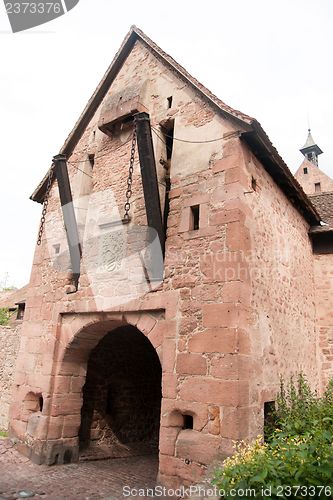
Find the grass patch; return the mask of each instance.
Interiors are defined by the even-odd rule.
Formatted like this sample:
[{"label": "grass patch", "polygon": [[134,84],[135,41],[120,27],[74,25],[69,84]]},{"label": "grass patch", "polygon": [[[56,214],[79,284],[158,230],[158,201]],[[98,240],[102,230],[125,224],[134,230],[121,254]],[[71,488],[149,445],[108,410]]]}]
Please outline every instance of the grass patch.
[{"label": "grass patch", "polygon": [[9,323],[11,316],[11,315],[10,311],[6,308],[0,308],[0,326],[7,326]]}]

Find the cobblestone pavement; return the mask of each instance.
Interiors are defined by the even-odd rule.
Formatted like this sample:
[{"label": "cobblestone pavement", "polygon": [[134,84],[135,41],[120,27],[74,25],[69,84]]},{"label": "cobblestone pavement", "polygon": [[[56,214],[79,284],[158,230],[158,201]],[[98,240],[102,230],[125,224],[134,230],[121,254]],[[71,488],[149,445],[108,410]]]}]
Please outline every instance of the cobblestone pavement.
[{"label": "cobblestone pavement", "polygon": [[10,440],[6,439],[0,439],[0,499],[13,500],[19,498],[18,492],[23,491],[34,493],[33,500],[60,500],[64,499],[91,500],[103,499],[108,500],[122,500],[136,498],[153,498],[140,496],[123,496],[123,487],[127,486],[131,488],[154,488],[158,465],[157,458],[149,456],[93,461],[76,464],[61,465],[49,467],[44,465],[40,466],[33,464],[15,450]]}]

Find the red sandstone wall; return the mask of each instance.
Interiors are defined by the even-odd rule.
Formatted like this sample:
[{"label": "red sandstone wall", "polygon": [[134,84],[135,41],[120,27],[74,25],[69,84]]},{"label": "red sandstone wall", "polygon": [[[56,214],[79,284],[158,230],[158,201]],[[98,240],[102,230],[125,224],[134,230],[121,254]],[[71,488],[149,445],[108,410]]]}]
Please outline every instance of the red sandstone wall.
[{"label": "red sandstone wall", "polygon": [[293,375],[304,372],[313,387],[318,387],[319,377],[319,369],[317,363],[317,335],[315,329],[315,305],[313,259],[311,244],[308,235],[308,225],[255,159],[248,157],[247,162],[248,171],[256,181],[256,190],[245,197],[252,212],[248,225],[251,241],[251,275],[252,301],[251,354],[260,368],[256,373],[255,382],[252,386],[254,398],[261,403],[257,421],[258,429],[263,421],[263,403],[274,399],[278,388],[280,375],[286,380]]},{"label": "red sandstone wall", "polygon": [[21,333],[21,324],[15,323],[10,327],[0,326],[0,404],[0,430],[4,430],[7,431],[8,427],[8,420],[9,406],[11,402],[13,380],[15,368]]},{"label": "red sandstone wall", "polygon": [[314,261],[315,279],[316,301],[317,331],[319,338],[319,349],[321,372],[321,389],[324,390],[328,382],[333,376],[333,256],[329,255],[314,255]]}]

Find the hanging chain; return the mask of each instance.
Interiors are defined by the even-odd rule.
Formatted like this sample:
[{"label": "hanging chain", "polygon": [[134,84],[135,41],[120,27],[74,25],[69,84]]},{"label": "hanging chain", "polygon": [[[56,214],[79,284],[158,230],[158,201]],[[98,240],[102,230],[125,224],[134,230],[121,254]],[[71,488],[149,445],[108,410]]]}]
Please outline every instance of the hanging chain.
[{"label": "hanging chain", "polygon": [[38,236],[37,245],[41,245],[41,241],[44,229],[45,221],[49,199],[50,190],[51,190],[53,176],[54,168],[54,163],[53,163],[50,169],[48,179],[45,196],[44,197],[43,207],[42,214]]},{"label": "hanging chain", "polygon": [[134,162],[135,157],[136,139],[136,125],[134,120],[133,125],[133,136],[132,141],[130,161],[129,172],[127,182],[126,198],[126,202],[124,206],[125,211],[123,219],[124,223],[128,223],[130,220],[129,212],[131,207],[130,200],[130,199],[132,195],[132,184],[133,180]]}]

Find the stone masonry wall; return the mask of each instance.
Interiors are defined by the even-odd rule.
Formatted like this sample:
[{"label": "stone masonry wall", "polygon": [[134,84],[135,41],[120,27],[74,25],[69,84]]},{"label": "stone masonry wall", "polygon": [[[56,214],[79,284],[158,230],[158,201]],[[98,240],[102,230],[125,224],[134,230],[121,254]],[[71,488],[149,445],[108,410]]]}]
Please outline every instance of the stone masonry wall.
[{"label": "stone masonry wall", "polygon": [[250,268],[250,279],[252,291],[251,307],[252,311],[251,346],[251,354],[258,364],[252,386],[259,404],[260,412],[257,416],[257,429],[263,424],[263,406],[265,402],[274,401],[279,388],[279,377],[282,376],[286,381],[292,376],[304,372],[313,388],[318,388],[319,378],[317,333],[315,326],[315,289],[312,248],[308,232],[308,225],[256,160],[251,154],[246,160],[248,170],[253,178],[254,189],[247,196],[247,202],[252,211],[248,228],[251,241]]},{"label": "stone masonry wall", "polygon": [[6,327],[0,326],[0,430],[8,430],[8,422],[9,408],[12,396],[12,387],[14,378],[14,374],[21,335],[21,324],[17,324],[10,327]]},{"label": "stone masonry wall", "polygon": [[314,255],[315,282],[316,300],[316,320],[317,332],[319,339],[319,352],[321,371],[321,390],[324,390],[328,382],[333,376],[333,256],[329,254],[325,255]]}]

